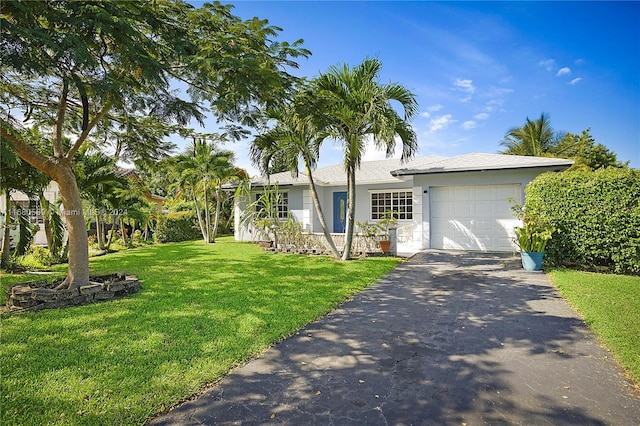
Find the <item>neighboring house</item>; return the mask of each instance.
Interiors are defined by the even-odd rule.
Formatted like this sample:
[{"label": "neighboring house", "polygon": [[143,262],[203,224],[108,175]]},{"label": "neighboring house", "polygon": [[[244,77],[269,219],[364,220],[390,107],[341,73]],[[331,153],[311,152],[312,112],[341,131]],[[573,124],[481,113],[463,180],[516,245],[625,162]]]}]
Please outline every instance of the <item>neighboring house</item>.
[{"label": "neighboring house", "polygon": [[[573,160],[493,154],[474,153],[450,158],[435,156],[418,157],[404,164],[396,159],[364,162],[356,173],[356,221],[377,222],[388,209],[398,213],[397,249],[399,254],[411,254],[423,249],[439,249],[497,251],[513,251],[514,228],[519,222],[514,218],[510,198],[523,204],[525,186],[541,172],[565,170],[573,164]],[[289,214],[302,225],[305,231],[315,233],[322,232],[311,197],[307,176],[301,172],[295,179],[288,171],[252,181],[253,199],[267,182],[276,183],[283,195],[280,211],[282,220]],[[326,220],[331,232],[343,235],[345,228],[346,198],[346,174],[341,164],[317,169],[313,174]],[[240,219],[248,201],[246,197],[236,200],[235,219],[235,239],[244,241],[257,240],[260,236]]]},{"label": "neighboring house", "polygon": [[[34,224],[38,224],[40,228],[34,237],[34,244],[39,245],[46,245],[47,243],[44,227],[42,214],[38,197],[30,199],[28,195],[19,191],[11,191],[11,216],[16,217],[16,212],[28,213],[30,223]],[[59,197],[59,189],[56,181],[51,181],[44,191],[44,196],[49,202],[54,203]],[[6,201],[4,195],[0,197],[0,212],[2,225],[4,226],[4,221],[6,209]],[[19,233],[17,226],[12,230],[11,235],[14,242],[18,241]],[[4,234],[0,231],[0,245]]]}]

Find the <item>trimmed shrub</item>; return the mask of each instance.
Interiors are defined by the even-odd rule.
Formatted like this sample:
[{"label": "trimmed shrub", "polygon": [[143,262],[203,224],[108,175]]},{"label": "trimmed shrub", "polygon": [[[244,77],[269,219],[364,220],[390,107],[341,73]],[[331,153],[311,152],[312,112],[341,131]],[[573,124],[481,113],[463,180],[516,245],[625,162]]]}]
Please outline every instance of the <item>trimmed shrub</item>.
[{"label": "trimmed shrub", "polygon": [[527,217],[536,217],[551,224],[555,229],[553,236],[546,249],[545,258],[554,265],[565,265],[578,264],[601,270],[625,274],[640,274],[640,170],[609,168],[595,171],[569,171],[561,173],[546,173],[539,176],[526,187],[525,213]]},{"label": "trimmed shrub", "polygon": [[50,252],[47,248],[40,246],[36,245],[32,245],[24,256],[20,256],[18,259],[18,264],[25,267],[30,268],[36,268],[36,269],[49,267],[55,263],[53,258]]},{"label": "trimmed shrub", "polygon": [[157,240],[162,243],[171,242],[175,242],[199,239],[201,234],[197,224],[197,219],[194,211],[178,211],[176,212],[168,212],[163,218],[156,231],[155,236]]}]

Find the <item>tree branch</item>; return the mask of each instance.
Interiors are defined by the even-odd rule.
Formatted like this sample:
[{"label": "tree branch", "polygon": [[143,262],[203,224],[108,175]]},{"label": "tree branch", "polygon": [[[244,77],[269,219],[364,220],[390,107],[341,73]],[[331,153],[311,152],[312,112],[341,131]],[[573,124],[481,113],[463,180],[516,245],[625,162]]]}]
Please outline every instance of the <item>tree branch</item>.
[{"label": "tree branch", "polygon": [[63,82],[62,92],[58,103],[56,115],[54,136],[53,145],[54,152],[54,156],[60,158],[64,155],[62,143],[62,139],[63,135],[62,133],[63,127],[66,111],[68,90],[68,83],[66,79],[63,79],[62,84]]},{"label": "tree branch", "polygon": [[85,86],[77,75],[73,73],[72,78],[79,92],[81,99],[83,115],[82,116],[82,126],[81,128],[84,132],[87,128],[89,120],[89,109],[88,98]]},{"label": "tree branch", "polygon": [[71,148],[66,154],[65,158],[69,160],[73,159],[73,158],[84,142],[93,128],[94,128],[107,112],[108,112],[112,105],[112,101],[107,101],[100,111],[90,120],[88,124],[86,129],[82,131],[82,132],[74,144]]},{"label": "tree branch", "polygon": [[9,130],[13,127],[3,119],[0,119],[0,138],[7,140],[14,148],[19,157],[39,170],[41,170],[55,180],[55,173],[54,164],[51,158],[47,157],[25,141],[22,137]]}]

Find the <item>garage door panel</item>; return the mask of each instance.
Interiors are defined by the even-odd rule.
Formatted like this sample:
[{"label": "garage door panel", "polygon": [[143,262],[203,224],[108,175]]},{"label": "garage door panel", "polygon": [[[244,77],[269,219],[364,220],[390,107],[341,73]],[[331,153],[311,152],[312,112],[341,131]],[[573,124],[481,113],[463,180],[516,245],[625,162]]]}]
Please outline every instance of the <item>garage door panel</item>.
[{"label": "garage door panel", "polygon": [[495,225],[494,221],[490,220],[476,220],[474,228],[478,231],[491,231],[494,229]]},{"label": "garage door panel", "polygon": [[513,227],[518,225],[518,221],[514,219],[509,198],[513,197],[516,201],[521,202],[521,184],[511,184],[509,185],[491,185],[436,187],[430,188],[431,236],[431,247],[440,249],[513,251]]}]

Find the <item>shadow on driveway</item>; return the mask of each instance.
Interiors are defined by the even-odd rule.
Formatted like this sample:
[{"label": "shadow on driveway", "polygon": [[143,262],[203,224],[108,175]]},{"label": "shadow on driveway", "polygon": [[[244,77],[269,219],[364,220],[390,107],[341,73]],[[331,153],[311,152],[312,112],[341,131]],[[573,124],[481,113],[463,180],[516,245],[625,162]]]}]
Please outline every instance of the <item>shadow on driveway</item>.
[{"label": "shadow on driveway", "polygon": [[640,425],[640,401],[637,390],[598,344],[592,334],[550,284],[543,273],[524,272],[512,255],[461,252],[427,251],[418,254],[326,317],[309,325],[294,336],[274,346],[258,358],[235,370],[204,394],[151,421],[155,425],[226,424],[408,425],[483,424]]}]

